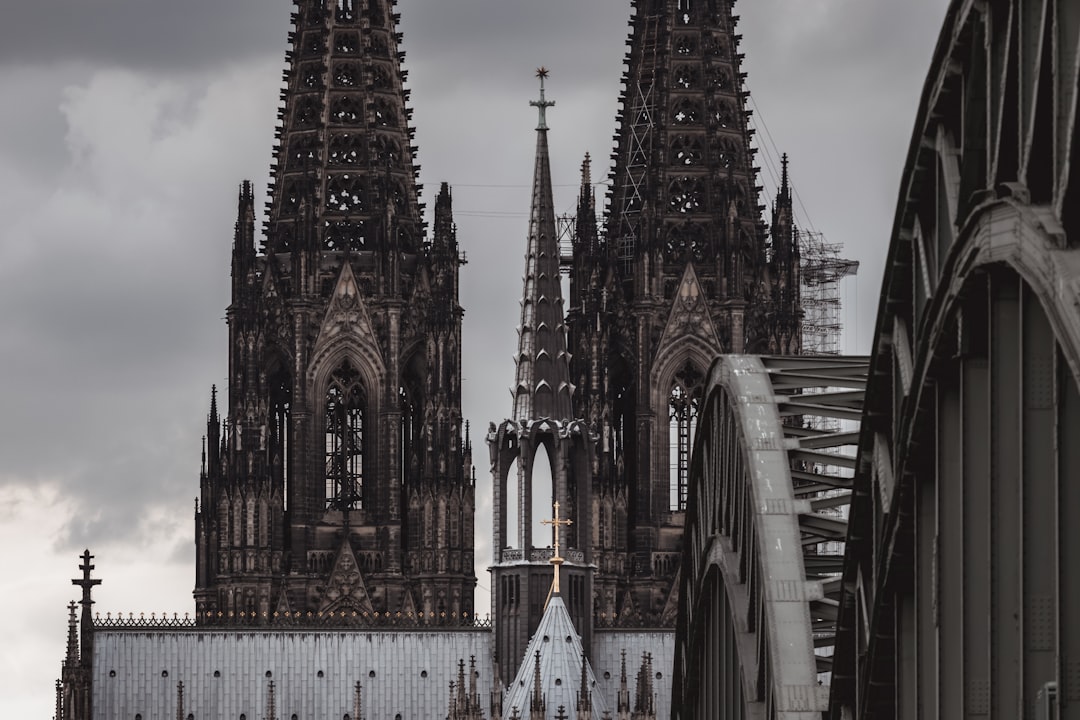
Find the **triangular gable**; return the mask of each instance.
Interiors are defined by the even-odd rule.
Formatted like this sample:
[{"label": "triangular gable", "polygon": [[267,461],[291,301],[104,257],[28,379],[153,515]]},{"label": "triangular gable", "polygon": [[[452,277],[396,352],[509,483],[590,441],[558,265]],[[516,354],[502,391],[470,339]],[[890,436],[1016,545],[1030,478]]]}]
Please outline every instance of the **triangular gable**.
[{"label": "triangular gable", "polygon": [[287,589],[283,583],[280,590],[275,611],[276,616],[278,619],[291,617],[292,613],[291,604],[289,600]]},{"label": "triangular gable", "polygon": [[676,622],[679,600],[679,591],[681,579],[681,567],[676,573],[676,575],[671,585],[671,589],[664,607],[661,617],[660,624],[665,627],[674,627]]},{"label": "triangular gable", "polygon": [[404,595],[403,606],[403,611],[407,619],[417,618],[417,610],[414,596],[411,589],[406,588]]},{"label": "triangular gable", "polygon": [[344,262],[334,291],[331,296],[326,315],[316,342],[314,355],[318,354],[320,350],[340,337],[347,335],[362,339],[369,339],[371,348],[377,348],[372,324],[353,272],[350,263]]},{"label": "triangular gable", "polygon": [[688,263],[683,275],[658,347],[657,355],[670,345],[684,340],[689,337],[699,338],[719,352],[721,348],[719,337],[711,317],[706,296],[701,286],[692,263]]},{"label": "triangular gable", "polygon": [[620,624],[624,626],[629,622],[637,618],[639,613],[631,592],[628,589],[625,594],[619,617]]},{"label": "triangular gable", "polygon": [[351,609],[362,612],[371,612],[373,608],[354,551],[346,535],[340,547],[330,574],[327,579],[319,610],[323,612]]}]

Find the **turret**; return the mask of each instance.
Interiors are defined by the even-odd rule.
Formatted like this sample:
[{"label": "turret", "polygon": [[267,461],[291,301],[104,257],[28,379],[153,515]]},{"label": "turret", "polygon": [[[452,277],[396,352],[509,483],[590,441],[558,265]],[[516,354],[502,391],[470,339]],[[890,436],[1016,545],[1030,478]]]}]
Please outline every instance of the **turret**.
[{"label": "turret", "polygon": [[235,305],[250,301],[255,279],[253,275],[256,254],[253,186],[250,181],[245,180],[240,186],[232,256],[232,300]]},{"label": "turret", "polygon": [[799,354],[802,348],[801,327],[802,318],[800,265],[801,261],[797,229],[794,224],[792,193],[789,180],[789,164],[786,152],[782,157],[782,174],[774,205],[771,229],[771,256],[769,266],[772,296],[768,324],[770,333],[769,352],[781,354]]}]

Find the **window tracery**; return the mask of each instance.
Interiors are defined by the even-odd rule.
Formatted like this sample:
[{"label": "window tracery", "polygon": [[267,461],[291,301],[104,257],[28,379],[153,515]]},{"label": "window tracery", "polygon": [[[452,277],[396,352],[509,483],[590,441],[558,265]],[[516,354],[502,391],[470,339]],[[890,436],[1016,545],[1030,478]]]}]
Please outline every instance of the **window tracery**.
[{"label": "window tracery", "polygon": [[669,209],[674,212],[683,213],[692,213],[702,209],[704,202],[703,188],[700,179],[689,177],[680,177],[672,181],[669,187],[668,199]]},{"label": "window tracery", "polygon": [[361,154],[360,150],[362,137],[352,133],[340,133],[332,136],[330,142],[328,164],[333,165],[354,165],[359,162]]},{"label": "window tracery", "polygon": [[676,164],[688,167],[699,165],[702,159],[702,146],[700,138],[678,135],[671,141],[671,160]]},{"label": "window tracery", "polygon": [[335,34],[335,53],[340,54],[358,54],[360,47],[360,43],[359,36],[354,32],[339,32]]},{"label": "window tracery", "polygon": [[362,179],[348,174],[331,176],[327,184],[327,191],[326,207],[328,211],[365,213],[365,190]]},{"label": "window tracery", "polygon": [[693,439],[697,424],[702,383],[704,376],[692,363],[688,362],[675,376],[669,394],[669,419],[670,510],[675,511],[685,511],[687,502],[690,459]]},{"label": "window tracery", "polygon": [[328,508],[340,510],[361,509],[363,505],[364,415],[365,396],[359,372],[346,359],[331,376],[325,398],[325,436],[326,472],[325,499]]}]

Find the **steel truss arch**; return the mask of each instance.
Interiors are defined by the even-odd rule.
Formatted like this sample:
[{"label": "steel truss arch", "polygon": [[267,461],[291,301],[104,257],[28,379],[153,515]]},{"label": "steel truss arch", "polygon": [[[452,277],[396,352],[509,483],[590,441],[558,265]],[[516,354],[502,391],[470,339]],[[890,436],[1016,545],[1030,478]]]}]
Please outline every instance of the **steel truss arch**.
[{"label": "steel truss arch", "polygon": [[1080,552],[1080,534],[1073,515],[1080,502],[1075,482],[1080,466],[1080,184],[1077,178],[1077,99],[1080,80],[1080,5],[1073,0],[955,0],[949,7],[924,89],[901,185],[878,314],[853,496],[829,712],[835,718],[1033,717],[1035,707],[1046,707],[1046,717],[1080,718]]},{"label": "steel truss arch", "polygon": [[728,355],[716,360],[709,373],[695,442],[682,564],[673,699],[676,718],[750,718],[796,720],[819,719],[827,706],[827,688],[820,682],[830,669],[846,517],[867,366],[867,358],[815,357],[768,357]]}]

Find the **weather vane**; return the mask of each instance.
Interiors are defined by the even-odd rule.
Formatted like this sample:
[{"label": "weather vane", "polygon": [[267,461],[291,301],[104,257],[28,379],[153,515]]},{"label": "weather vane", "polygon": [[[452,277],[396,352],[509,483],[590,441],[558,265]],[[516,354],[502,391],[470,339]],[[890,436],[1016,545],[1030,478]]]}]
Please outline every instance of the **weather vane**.
[{"label": "weather vane", "polygon": [[560,567],[564,560],[560,554],[559,530],[561,525],[568,527],[573,524],[571,519],[560,520],[559,511],[560,504],[556,501],[554,504],[554,519],[541,521],[542,523],[553,527],[554,543],[554,552],[550,562],[554,567],[554,576],[552,590],[553,594],[560,594]]},{"label": "weather vane", "polygon": [[547,130],[546,119],[546,109],[555,105],[555,102],[546,100],[545,93],[544,81],[550,73],[546,67],[541,66],[536,72],[536,76],[540,81],[540,99],[537,101],[530,101],[530,105],[539,109],[539,120],[537,130]]}]

